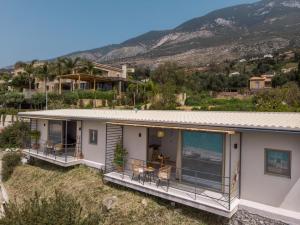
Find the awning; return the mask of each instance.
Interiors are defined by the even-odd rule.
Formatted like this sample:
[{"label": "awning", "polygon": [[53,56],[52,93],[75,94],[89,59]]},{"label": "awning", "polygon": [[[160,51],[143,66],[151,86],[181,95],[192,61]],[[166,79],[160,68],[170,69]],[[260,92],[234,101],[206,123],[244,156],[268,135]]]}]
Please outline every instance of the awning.
[{"label": "awning", "polygon": [[170,129],[183,130],[196,131],[211,132],[216,133],[220,133],[231,134],[229,135],[235,134],[235,131],[233,130],[215,129],[206,128],[200,127],[188,127],[186,126],[184,127],[168,125],[162,125],[144,124],[127,123],[117,122],[107,122],[106,124],[116,125],[123,126],[127,126],[142,127],[153,128]]}]

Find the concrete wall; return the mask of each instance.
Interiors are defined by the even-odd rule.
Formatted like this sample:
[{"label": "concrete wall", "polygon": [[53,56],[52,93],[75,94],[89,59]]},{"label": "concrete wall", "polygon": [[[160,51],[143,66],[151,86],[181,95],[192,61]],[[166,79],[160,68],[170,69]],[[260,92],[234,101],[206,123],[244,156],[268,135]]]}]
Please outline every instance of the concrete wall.
[{"label": "concrete wall", "polygon": [[143,127],[136,127],[124,126],[123,135],[123,142],[124,148],[126,148],[128,152],[128,158],[132,158],[136,159],[145,160],[147,159],[147,128]]},{"label": "concrete wall", "polygon": [[[254,201],[276,207],[280,207],[291,210],[300,211],[300,205],[299,201],[300,197],[300,185],[299,181],[300,177],[300,137],[299,135],[275,133],[251,132],[244,132],[242,135],[242,160],[241,183],[241,198],[247,200]],[[265,148],[277,149],[282,150],[287,150],[291,151],[291,178],[277,176],[264,174],[264,163],[265,158],[264,153]]]},{"label": "concrete wall", "polygon": [[165,136],[162,138],[161,143],[161,152],[165,155],[169,157],[171,161],[176,162],[177,145],[178,139],[178,131],[173,129],[165,129]]},{"label": "concrete wall", "polygon": [[[104,164],[105,162],[105,153],[106,133],[106,125],[104,122],[96,121],[83,121],[82,126],[82,148],[83,156],[85,160],[93,161],[95,162]],[[91,144],[89,142],[89,129],[98,130],[98,140],[97,145]]]},{"label": "concrete wall", "polygon": [[48,139],[48,121],[46,120],[37,120],[37,130],[39,130],[41,134],[39,143],[41,147],[43,146]]}]

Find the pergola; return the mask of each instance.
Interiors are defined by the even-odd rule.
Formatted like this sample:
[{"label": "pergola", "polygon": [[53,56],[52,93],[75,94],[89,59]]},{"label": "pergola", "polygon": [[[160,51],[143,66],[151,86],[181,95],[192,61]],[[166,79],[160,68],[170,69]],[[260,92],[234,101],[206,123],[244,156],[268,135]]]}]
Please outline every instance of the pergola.
[{"label": "pergola", "polygon": [[118,77],[112,77],[105,75],[98,75],[79,73],[75,73],[77,74],[72,74],[60,75],[59,78],[59,92],[61,95],[62,86],[61,79],[68,79],[75,80],[77,84],[77,88],[79,87],[80,81],[84,81],[86,82],[93,83],[93,90],[97,89],[96,88],[96,83],[99,82],[119,82],[119,90],[122,90],[120,89],[121,85],[121,82],[124,82],[128,80],[126,78]]}]

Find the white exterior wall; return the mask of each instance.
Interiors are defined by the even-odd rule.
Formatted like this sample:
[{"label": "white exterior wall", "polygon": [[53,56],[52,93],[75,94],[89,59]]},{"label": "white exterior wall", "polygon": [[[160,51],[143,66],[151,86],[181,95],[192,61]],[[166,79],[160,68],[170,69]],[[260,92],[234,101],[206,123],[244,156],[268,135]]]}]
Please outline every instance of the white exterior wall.
[{"label": "white exterior wall", "polygon": [[[300,148],[300,136],[295,134],[266,133],[260,132],[246,132],[242,134],[242,160],[241,183],[241,198],[243,199],[286,209],[300,212]],[[291,151],[291,178],[277,176],[264,174],[265,152],[264,154],[265,148],[277,149],[282,150],[287,150]]]},{"label": "white exterior wall", "polygon": [[39,143],[42,148],[42,145],[44,145],[48,138],[48,120],[42,120],[38,119],[37,122],[37,130],[40,131],[41,136],[40,137]]},{"label": "white exterior wall", "polygon": [[[106,125],[104,122],[98,121],[83,121],[82,124],[82,150],[84,159],[90,161],[103,164],[105,163],[105,153],[106,133]],[[98,136],[97,141],[98,139],[97,145],[91,144],[89,142],[89,129],[98,130]]]},{"label": "white exterior wall", "polygon": [[132,158],[135,159],[146,160],[147,158],[147,128],[143,127],[124,126],[123,135],[123,144],[126,149],[128,153],[128,159]]},{"label": "white exterior wall", "polygon": [[[224,176],[226,177],[224,181],[224,182],[226,186],[224,191],[229,192],[229,183],[230,185],[231,198],[238,197],[239,190],[239,186],[240,156],[240,136],[239,132],[234,134],[226,134],[225,137],[225,153]],[[236,144],[237,148],[234,148]]]}]

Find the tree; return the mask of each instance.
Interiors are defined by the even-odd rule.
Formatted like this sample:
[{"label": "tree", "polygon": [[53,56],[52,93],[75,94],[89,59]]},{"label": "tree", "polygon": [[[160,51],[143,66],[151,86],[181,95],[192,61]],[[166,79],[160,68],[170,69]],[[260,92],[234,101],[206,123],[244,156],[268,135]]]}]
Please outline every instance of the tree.
[{"label": "tree", "polygon": [[56,77],[54,73],[52,73],[51,68],[51,66],[54,64],[48,64],[48,62],[45,62],[42,66],[38,67],[37,70],[36,77],[44,81],[45,89],[46,106],[46,110],[48,106],[48,80],[53,81],[55,78]]},{"label": "tree", "polygon": [[68,72],[72,74],[76,74],[76,70],[78,67],[80,60],[80,59],[81,58],[77,57],[73,59],[71,58],[65,58],[63,59],[63,63]]},{"label": "tree", "polygon": [[35,74],[35,66],[34,66],[37,61],[38,60],[33,60],[29,63],[20,63],[20,68],[21,66],[24,70],[24,74],[27,78],[28,79],[29,91],[29,95],[31,95],[32,81]]},{"label": "tree", "polygon": [[94,77],[93,88],[94,92],[96,89],[95,72],[94,63],[88,60],[84,60],[82,63],[84,70],[90,75]]},{"label": "tree", "polygon": [[29,81],[28,76],[27,76],[23,73],[22,73],[17,76],[13,77],[10,83],[12,87],[22,90],[24,88],[28,87],[29,83]]},{"label": "tree", "polygon": [[9,105],[14,107],[15,108],[21,108],[21,104],[23,103],[25,99],[23,94],[18,92],[7,92],[5,95],[5,105],[8,106],[9,106]]},{"label": "tree", "polygon": [[275,75],[272,79],[272,87],[280,87],[287,83],[288,81],[287,77],[283,75]]}]

